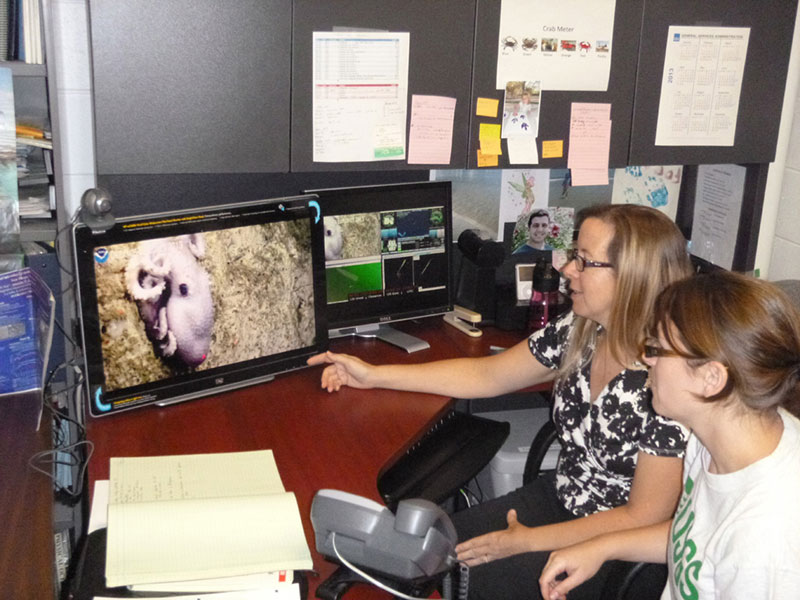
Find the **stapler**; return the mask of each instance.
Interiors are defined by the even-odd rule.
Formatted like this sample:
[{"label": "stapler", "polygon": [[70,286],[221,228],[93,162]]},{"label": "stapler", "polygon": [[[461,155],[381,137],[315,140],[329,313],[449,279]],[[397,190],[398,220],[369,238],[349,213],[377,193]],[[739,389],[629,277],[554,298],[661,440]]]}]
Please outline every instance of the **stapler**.
[{"label": "stapler", "polygon": [[466,334],[472,337],[480,337],[483,332],[474,325],[482,320],[481,314],[454,304],[454,310],[445,314],[443,318],[445,322]]}]

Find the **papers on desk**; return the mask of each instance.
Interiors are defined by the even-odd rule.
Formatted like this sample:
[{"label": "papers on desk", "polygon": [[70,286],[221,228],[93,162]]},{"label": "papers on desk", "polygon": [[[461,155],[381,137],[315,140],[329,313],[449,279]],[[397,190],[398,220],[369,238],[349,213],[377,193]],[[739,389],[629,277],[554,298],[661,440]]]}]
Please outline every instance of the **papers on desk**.
[{"label": "papers on desk", "polygon": [[[160,596],[147,596],[148,600],[296,600],[300,598],[299,584],[293,584],[285,588],[276,589],[265,592],[261,590],[253,590],[222,593],[200,594],[188,594]],[[94,596],[94,600],[119,600],[120,597]]]},{"label": "papers on desk", "polygon": [[[242,576],[256,577],[273,571],[310,570],[313,566],[294,494],[284,490],[272,452],[268,450],[254,452],[111,459],[108,505],[108,542],[106,558],[106,583],[108,587],[150,584],[169,584],[150,588],[157,592],[171,586],[171,591],[205,592],[215,590],[242,589],[238,586],[226,587]],[[207,580],[225,578],[213,586]]]},{"label": "papers on desk", "polygon": [[[300,596],[299,584],[293,584],[287,587],[268,591],[254,590],[221,593],[201,594],[187,594],[159,596],[148,595],[147,600],[298,600]],[[120,597],[94,596],[93,600],[119,600]]]}]

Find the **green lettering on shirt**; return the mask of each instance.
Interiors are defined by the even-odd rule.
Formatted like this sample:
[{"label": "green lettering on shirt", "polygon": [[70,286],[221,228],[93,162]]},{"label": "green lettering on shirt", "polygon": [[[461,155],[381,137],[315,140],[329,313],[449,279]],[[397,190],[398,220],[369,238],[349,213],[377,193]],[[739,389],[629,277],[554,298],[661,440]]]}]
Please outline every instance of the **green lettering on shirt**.
[{"label": "green lettering on shirt", "polygon": [[690,536],[695,518],[695,514],[693,510],[691,493],[694,487],[694,482],[688,475],[672,525],[673,563],[674,567],[673,580],[683,600],[698,600],[698,591],[696,585],[702,565],[702,561],[693,559],[697,552],[696,543]]}]

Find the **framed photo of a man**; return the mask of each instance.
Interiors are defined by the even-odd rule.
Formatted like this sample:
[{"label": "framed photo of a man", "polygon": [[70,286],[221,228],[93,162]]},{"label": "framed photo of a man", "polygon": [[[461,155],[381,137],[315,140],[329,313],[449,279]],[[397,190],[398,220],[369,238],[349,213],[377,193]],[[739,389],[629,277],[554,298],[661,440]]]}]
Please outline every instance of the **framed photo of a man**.
[{"label": "framed photo of a man", "polygon": [[514,255],[530,254],[534,260],[544,253],[548,254],[554,250],[566,250],[571,246],[574,227],[574,209],[562,207],[548,207],[547,209],[537,208],[521,215],[516,222],[513,233],[512,250]]}]

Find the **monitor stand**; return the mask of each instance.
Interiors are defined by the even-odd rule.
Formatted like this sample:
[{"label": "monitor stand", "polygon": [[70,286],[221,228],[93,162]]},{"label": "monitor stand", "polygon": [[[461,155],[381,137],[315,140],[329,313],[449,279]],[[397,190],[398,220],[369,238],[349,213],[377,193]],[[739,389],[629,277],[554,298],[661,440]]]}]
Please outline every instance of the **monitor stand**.
[{"label": "monitor stand", "polygon": [[421,339],[398,330],[388,325],[382,324],[372,324],[353,327],[348,327],[330,330],[329,335],[330,339],[349,336],[354,336],[368,338],[376,338],[401,348],[410,353],[426,349],[430,347],[429,343]]}]

